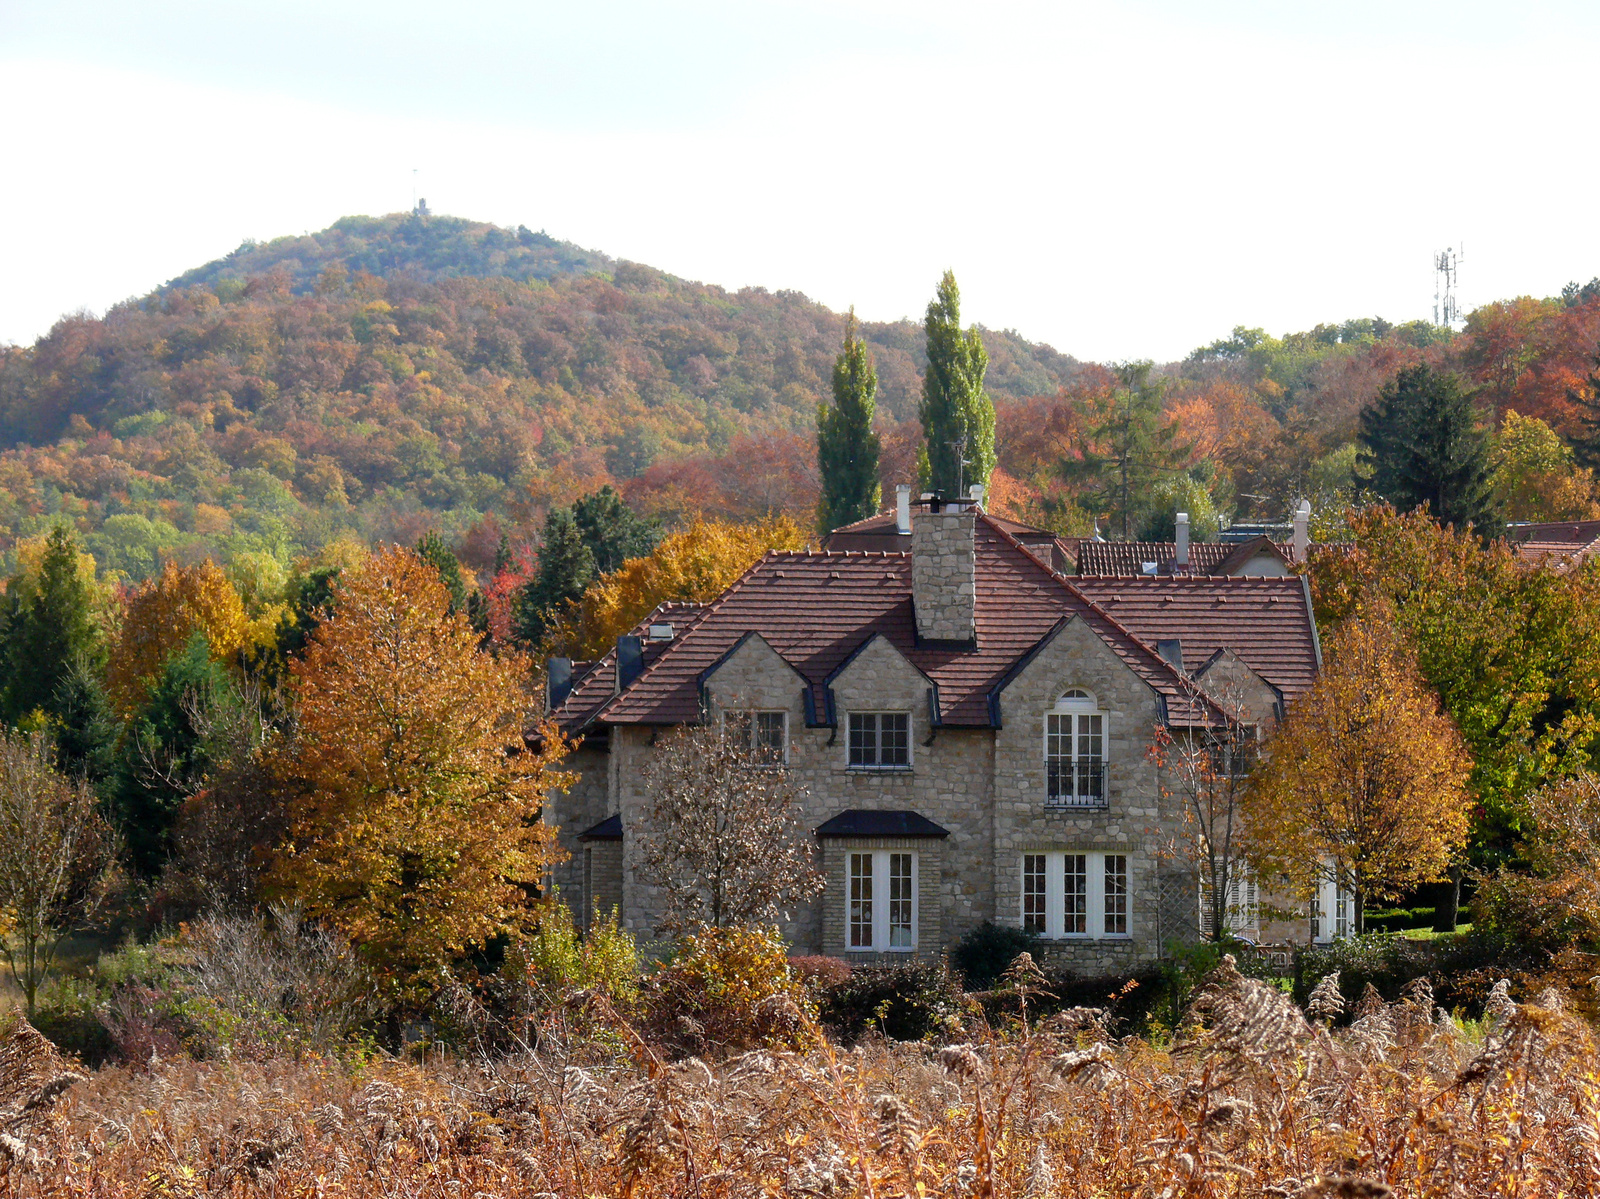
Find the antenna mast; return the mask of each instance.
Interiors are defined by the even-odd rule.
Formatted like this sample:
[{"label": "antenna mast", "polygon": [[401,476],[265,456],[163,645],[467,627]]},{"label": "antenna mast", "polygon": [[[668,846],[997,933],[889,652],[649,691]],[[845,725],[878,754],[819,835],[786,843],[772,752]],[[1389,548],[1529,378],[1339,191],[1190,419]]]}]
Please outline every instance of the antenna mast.
[{"label": "antenna mast", "polygon": [[1434,253],[1435,288],[1434,307],[1434,324],[1453,328],[1462,320],[1457,293],[1459,264],[1464,256],[1464,246],[1457,245]]}]

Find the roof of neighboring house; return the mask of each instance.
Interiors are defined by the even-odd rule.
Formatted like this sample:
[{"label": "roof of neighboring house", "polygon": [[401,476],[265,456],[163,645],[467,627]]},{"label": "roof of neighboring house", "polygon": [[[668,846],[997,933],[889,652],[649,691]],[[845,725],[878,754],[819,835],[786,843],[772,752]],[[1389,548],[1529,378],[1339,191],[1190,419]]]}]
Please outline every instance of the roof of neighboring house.
[{"label": "roof of neighboring house", "polygon": [[941,838],[950,836],[948,830],[914,811],[879,811],[852,809],[840,813],[815,828],[815,835],[819,837],[856,837],[863,836],[886,837],[918,837]]},{"label": "roof of neighboring house", "polygon": [[[1145,566],[1153,563],[1156,575],[1173,575],[1176,543],[1096,541],[1085,540],[1078,547],[1078,574],[1084,576],[1142,576],[1150,573]],[[1191,543],[1189,547],[1189,575],[1227,575],[1236,573],[1259,554],[1274,556],[1287,565],[1292,561],[1290,545],[1275,542],[1263,535],[1235,543]]]},{"label": "roof of neighboring house", "polygon": [[1156,649],[1075,587],[1073,581],[1049,570],[992,517],[976,515],[976,644],[920,643],[915,630],[909,553],[775,552],[766,556],[718,598],[697,611],[670,643],[647,655],[641,675],[625,690],[613,696],[614,653],[601,660],[576,686],[556,715],[569,730],[594,720],[609,724],[678,724],[701,720],[701,688],[709,672],[750,633],[759,634],[808,684],[808,703],[820,724],[827,711],[826,683],[833,671],[874,635],[882,635],[935,683],[939,721],[952,726],[991,727],[990,695],[1010,671],[1066,618],[1081,619],[1165,701],[1169,719],[1178,724],[1210,723],[1217,712]]},{"label": "roof of neighboring house", "polygon": [[1573,564],[1580,564],[1600,553],[1600,536],[1586,543],[1569,541],[1541,540],[1522,540],[1514,542],[1513,547],[1522,562],[1543,566],[1554,565],[1559,572]]},{"label": "roof of neighboring house", "polygon": [[1508,526],[1506,530],[1507,539],[1514,542],[1543,543],[1564,543],[1570,548],[1573,543],[1587,545],[1600,538],[1600,520],[1585,521],[1516,523]]},{"label": "roof of neighboring house", "polygon": [[1236,577],[1215,575],[1076,579],[1075,586],[1137,636],[1150,644],[1170,640],[1180,640],[1184,669],[1194,673],[1220,650],[1230,650],[1291,702],[1311,685],[1320,662],[1320,649],[1306,583],[1302,577]]}]

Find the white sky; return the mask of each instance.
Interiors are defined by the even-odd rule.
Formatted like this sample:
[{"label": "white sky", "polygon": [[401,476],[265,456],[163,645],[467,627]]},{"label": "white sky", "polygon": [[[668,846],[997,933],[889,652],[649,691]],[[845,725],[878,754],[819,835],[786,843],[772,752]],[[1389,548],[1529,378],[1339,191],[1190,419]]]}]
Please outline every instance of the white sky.
[{"label": "white sky", "polygon": [[414,169],[433,211],[531,227],[696,280],[797,290],[873,319],[919,316],[942,269],[956,269],[967,319],[1017,331],[1086,359],[1175,358],[1243,323],[1277,333],[1364,314],[1400,321],[1432,314],[1432,250],[1463,242],[1462,295],[1467,306],[1600,276],[1600,106],[1594,101],[1600,6],[1580,3],[1374,2],[876,3],[430,3],[354,0],[0,0],[0,341],[29,342],[68,309],[102,309],[234,248],[240,241],[322,228],[341,215],[408,208]]}]

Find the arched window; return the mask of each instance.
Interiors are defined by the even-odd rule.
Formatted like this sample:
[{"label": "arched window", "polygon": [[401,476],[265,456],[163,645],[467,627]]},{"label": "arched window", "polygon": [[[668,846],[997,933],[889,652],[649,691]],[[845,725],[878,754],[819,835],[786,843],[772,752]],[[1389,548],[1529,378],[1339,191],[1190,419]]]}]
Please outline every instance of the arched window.
[{"label": "arched window", "polygon": [[1045,716],[1045,758],[1047,790],[1045,800],[1047,807],[1100,807],[1106,804],[1105,769],[1105,716],[1092,692],[1079,688],[1068,688],[1058,697],[1052,709]]}]

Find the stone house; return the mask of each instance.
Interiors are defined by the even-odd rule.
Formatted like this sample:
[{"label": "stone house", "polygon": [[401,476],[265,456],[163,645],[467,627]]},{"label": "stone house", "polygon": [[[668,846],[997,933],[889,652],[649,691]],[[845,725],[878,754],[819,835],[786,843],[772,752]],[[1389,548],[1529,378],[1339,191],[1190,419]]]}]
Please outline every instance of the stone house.
[{"label": "stone house", "polygon": [[1217,575],[1071,577],[1055,569],[1048,533],[1029,544],[975,501],[911,508],[901,497],[902,549],[771,552],[710,604],[664,606],[599,661],[549,663],[551,713],[579,743],[566,765],[580,776],[550,812],[572,859],[557,870],[557,883],[585,925],[617,906],[626,926],[648,937],[662,904],[637,862],[634,832],[649,818],[643,771],[658,737],[685,722],[719,722],[777,753],[805,788],[804,826],[811,830],[827,886],[784,929],[796,950],[868,961],[939,953],[982,921],[1031,927],[1044,934],[1048,953],[1082,969],[1113,971],[1157,956],[1169,940],[1194,936],[1199,908],[1194,867],[1171,848],[1185,837],[1183,814],[1165,793],[1148,754],[1159,726],[1197,737],[1223,721],[1216,699],[1225,690],[1255,728],[1266,731],[1311,683],[1321,660],[1308,589],[1302,578]]}]

